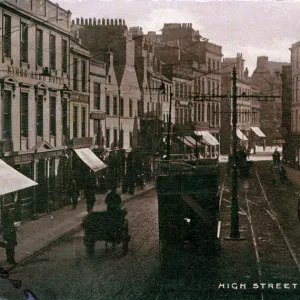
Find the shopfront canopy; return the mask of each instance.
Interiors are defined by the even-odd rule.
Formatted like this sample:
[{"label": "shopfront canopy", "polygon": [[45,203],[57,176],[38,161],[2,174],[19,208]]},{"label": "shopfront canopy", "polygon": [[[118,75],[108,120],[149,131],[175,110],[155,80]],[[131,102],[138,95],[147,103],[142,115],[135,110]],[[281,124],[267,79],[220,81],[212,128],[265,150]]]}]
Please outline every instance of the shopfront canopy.
[{"label": "shopfront canopy", "polygon": [[89,148],[82,148],[80,149],[74,149],[74,150],[82,161],[92,170],[95,172],[99,171],[107,167],[105,163],[100,160]]},{"label": "shopfront canopy", "polygon": [[198,136],[201,136],[201,142],[202,142],[208,145],[214,146],[219,145],[219,143],[217,139],[211,134],[207,131],[197,131],[193,132]]},{"label": "shopfront canopy", "polygon": [[236,129],[236,133],[238,138],[243,141],[248,141],[248,138],[242,133],[240,129]]},{"label": "shopfront canopy", "polygon": [[251,127],[251,130],[259,137],[266,137],[264,133],[263,133],[259,127]]},{"label": "shopfront canopy", "polygon": [[177,137],[179,140],[183,142],[186,146],[191,147],[195,147],[195,145],[196,141],[191,137],[185,136],[181,136],[183,137]]},{"label": "shopfront canopy", "polygon": [[0,158],[0,183],[1,181],[0,188],[0,196],[20,190],[28,188],[36,185],[38,184],[34,181],[25,176],[13,168],[11,167],[2,160]]}]

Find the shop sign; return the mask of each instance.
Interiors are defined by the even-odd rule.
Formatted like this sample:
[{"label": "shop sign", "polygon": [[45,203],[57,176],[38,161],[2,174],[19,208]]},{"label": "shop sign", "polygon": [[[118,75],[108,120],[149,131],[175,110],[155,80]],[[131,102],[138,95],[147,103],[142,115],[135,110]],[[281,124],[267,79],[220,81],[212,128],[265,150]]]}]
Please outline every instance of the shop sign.
[{"label": "shop sign", "polygon": [[20,155],[14,156],[13,160],[15,164],[25,162],[31,162],[33,159],[33,154],[23,154],[25,155]]},{"label": "shop sign", "polygon": [[34,79],[42,81],[47,81],[51,83],[64,84],[64,78],[60,77],[52,76],[43,76],[37,73],[31,72],[27,72],[29,71],[25,69],[8,66],[7,65],[8,71],[7,69],[8,74],[13,76],[17,76],[21,77]]},{"label": "shop sign", "polygon": [[106,113],[102,111],[95,111],[90,113],[90,118],[93,119],[104,120],[106,117]]}]

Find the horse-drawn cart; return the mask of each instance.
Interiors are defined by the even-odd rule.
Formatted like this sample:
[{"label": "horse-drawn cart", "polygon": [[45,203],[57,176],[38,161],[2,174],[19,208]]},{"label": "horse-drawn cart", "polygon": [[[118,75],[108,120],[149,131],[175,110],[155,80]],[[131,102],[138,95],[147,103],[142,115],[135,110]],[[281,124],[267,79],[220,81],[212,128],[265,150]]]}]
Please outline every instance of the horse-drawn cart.
[{"label": "horse-drawn cart", "polygon": [[126,218],[127,210],[122,210],[114,212],[101,211],[89,213],[83,220],[82,225],[84,229],[84,243],[88,256],[91,257],[95,254],[95,243],[98,241],[105,241],[105,250],[107,251],[108,247],[108,243],[112,243],[113,247],[117,244],[122,244],[122,251],[123,255],[127,255],[130,238],[128,227],[128,222]]}]

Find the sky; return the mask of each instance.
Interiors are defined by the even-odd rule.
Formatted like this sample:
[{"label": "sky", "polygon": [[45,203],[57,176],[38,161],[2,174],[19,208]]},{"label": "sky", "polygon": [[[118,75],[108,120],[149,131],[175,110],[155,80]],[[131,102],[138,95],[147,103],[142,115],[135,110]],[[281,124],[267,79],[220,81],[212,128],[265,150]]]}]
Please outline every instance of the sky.
[{"label": "sky", "polygon": [[275,1],[225,1],[167,0],[55,0],[61,7],[72,12],[72,19],[79,18],[94,18],[125,19],[127,27],[141,26],[145,34],[149,31],[156,31],[159,35],[164,23],[192,23],[193,29],[198,30],[201,35],[213,43],[222,46],[223,57],[236,57],[237,53],[242,53],[250,75],[255,69],[258,56],[268,56],[269,61],[290,62],[290,49],[293,43],[300,41],[300,0],[296,1],[281,0]]}]

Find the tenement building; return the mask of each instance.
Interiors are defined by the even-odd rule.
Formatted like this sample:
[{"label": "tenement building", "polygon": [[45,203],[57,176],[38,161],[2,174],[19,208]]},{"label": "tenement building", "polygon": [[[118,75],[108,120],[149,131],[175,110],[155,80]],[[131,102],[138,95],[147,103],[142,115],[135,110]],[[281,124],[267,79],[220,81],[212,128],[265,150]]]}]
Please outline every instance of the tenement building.
[{"label": "tenement building", "polygon": [[[251,78],[249,77],[248,70],[244,65],[245,61],[241,53],[237,53],[237,57],[228,58],[224,58],[222,64],[222,95],[229,96],[222,98],[222,107],[221,112],[222,116],[221,131],[221,154],[227,154],[232,152],[232,133],[232,120],[232,75],[233,69],[235,66],[236,74],[236,78],[237,106],[236,110],[237,118],[237,126],[236,133],[238,140],[238,145],[243,148],[249,147],[255,149],[256,145],[264,145],[265,134],[260,129],[259,119],[260,121],[260,105],[258,99],[254,96],[259,93],[259,90],[252,85]],[[253,95],[253,98],[248,96]]]}]

